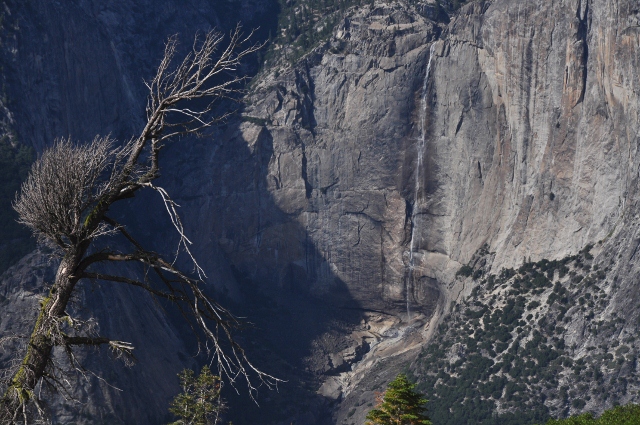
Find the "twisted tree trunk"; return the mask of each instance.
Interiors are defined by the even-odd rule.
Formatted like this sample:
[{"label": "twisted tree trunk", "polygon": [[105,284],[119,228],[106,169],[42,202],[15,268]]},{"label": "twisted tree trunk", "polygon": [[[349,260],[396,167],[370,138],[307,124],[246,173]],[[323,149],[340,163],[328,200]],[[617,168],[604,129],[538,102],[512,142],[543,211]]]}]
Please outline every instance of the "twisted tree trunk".
[{"label": "twisted tree trunk", "polygon": [[49,292],[48,296],[41,301],[39,313],[32,333],[29,339],[26,353],[18,370],[14,375],[2,398],[2,409],[12,417],[14,422],[23,412],[23,407],[30,401],[34,399],[34,391],[39,381],[46,373],[47,367],[51,361],[52,351],[55,346],[60,344],[64,335],[59,334],[59,325],[66,315],[66,308],[78,279],[73,273],[77,268],[85,250],[79,249],[63,257],[57,273],[55,281]]}]

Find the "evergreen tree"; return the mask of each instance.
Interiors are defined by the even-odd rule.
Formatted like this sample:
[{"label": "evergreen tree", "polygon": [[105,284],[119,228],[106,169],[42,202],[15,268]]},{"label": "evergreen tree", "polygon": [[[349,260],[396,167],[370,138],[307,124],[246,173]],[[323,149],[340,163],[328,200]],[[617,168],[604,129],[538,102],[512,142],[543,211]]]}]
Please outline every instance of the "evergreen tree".
[{"label": "evergreen tree", "polygon": [[207,366],[204,366],[199,376],[196,378],[192,370],[186,369],[178,375],[184,392],[176,396],[170,406],[169,411],[180,419],[169,425],[213,425],[218,423],[220,414],[225,407],[220,395],[221,385],[219,377],[212,374]]},{"label": "evergreen tree", "polygon": [[366,425],[431,425],[431,422],[426,415],[426,409],[424,405],[427,401],[422,394],[414,391],[416,384],[411,383],[405,374],[399,374],[388,386],[387,390],[377,398],[378,406],[367,414],[367,420]]}]

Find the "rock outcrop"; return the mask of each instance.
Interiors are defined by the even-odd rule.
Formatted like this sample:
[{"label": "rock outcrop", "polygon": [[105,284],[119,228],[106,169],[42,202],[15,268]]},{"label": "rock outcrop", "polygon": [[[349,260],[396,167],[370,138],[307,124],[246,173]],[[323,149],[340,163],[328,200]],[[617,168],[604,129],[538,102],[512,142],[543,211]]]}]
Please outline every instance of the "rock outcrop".
[{"label": "rock outcrop", "polygon": [[[217,235],[234,228],[233,237],[223,236],[220,244],[235,265],[257,281],[280,288],[293,288],[322,297],[335,297],[341,281],[347,287],[349,300],[369,309],[386,309],[395,304],[399,311],[405,303],[405,275],[411,224],[408,219],[412,203],[417,111],[431,41],[436,39],[442,28],[399,4],[386,4],[376,8],[368,7],[346,18],[337,29],[335,37],[322,48],[312,51],[299,65],[279,77],[265,73],[248,96],[248,105],[242,114],[244,121],[230,137],[242,140],[262,164],[253,187],[248,184],[239,186],[237,176],[216,175],[206,193],[217,197]],[[238,214],[246,205],[246,196],[254,196],[251,216]],[[275,207],[284,219],[274,221],[264,205]],[[416,296],[432,301],[433,293],[411,295],[413,303]],[[221,169],[230,165],[216,162],[211,168]],[[247,256],[245,250],[250,247],[254,255]]]},{"label": "rock outcrop", "polygon": [[[243,115],[255,119],[242,124],[242,136],[250,147],[259,146],[258,139],[269,140],[269,160],[265,161],[264,186],[279,209],[304,228],[308,239],[321,254],[325,265],[305,263],[304,247],[286,252],[271,246],[273,238],[263,237],[257,252],[271,268],[265,275],[282,285],[288,270],[297,263],[313,291],[326,291],[328,274],[346,283],[353,298],[372,308],[405,301],[405,274],[412,225],[417,229],[417,247],[424,276],[444,282],[486,242],[496,254],[496,267],[517,265],[524,258],[552,258],[581,250],[587,243],[604,239],[620,221],[633,184],[633,142],[637,135],[636,62],[637,37],[632,4],[601,4],[584,0],[551,5],[544,2],[475,2],[462,9],[440,37],[440,27],[408,7],[390,3],[376,8],[362,8],[343,22],[325,48],[311,52],[300,65],[281,77],[262,77]],[[421,129],[420,97],[431,42],[434,56],[427,88],[425,161],[421,173],[416,174],[416,150]],[[415,201],[415,175],[423,177],[424,200]],[[420,284],[409,297],[420,305]],[[230,255],[238,250],[226,241]]]},{"label": "rock outcrop", "polygon": [[[362,417],[375,380],[377,386],[432,337],[441,317],[479,283],[478,276],[462,279],[455,274],[465,264],[488,275],[529,260],[559,259],[579,252],[587,244],[602,241],[595,261],[611,263],[605,287],[612,294],[599,312],[603,319],[622,309],[630,319],[619,330],[637,327],[638,226],[638,140],[640,11],[633,0],[477,1],[448,16],[435,2],[376,1],[349,9],[329,39],[294,64],[264,70],[255,78],[237,118],[212,131],[212,138],[169,148],[173,161],[167,164],[167,185],[180,203],[200,258],[220,290],[265,331],[255,335],[257,358],[270,359],[283,374],[301,382],[298,395],[311,398],[316,389],[339,407],[331,420],[322,397],[283,408],[270,398],[274,423],[290,420],[349,423]],[[13,106],[19,136],[40,149],[56,136],[91,138],[96,132],[125,138],[139,125],[144,88],[139,81],[153,70],[162,34],[220,23],[216,10],[205,1],[191,8],[177,8],[166,2],[157,7],[78,2],[63,11],[53,3],[30,14],[30,6],[14,7],[20,22],[9,85],[25,92]],[[256,14],[269,6],[255,1],[242,10]],[[570,343],[586,347],[589,336],[572,337]],[[62,12],[73,25],[61,26],[54,17]],[[377,323],[394,323],[379,333],[370,333]],[[457,345],[449,358],[464,356],[465,350]],[[599,411],[607,405],[593,402],[588,408]],[[147,236],[163,245],[163,234]],[[177,324],[167,324],[166,333],[175,332]]]},{"label": "rock outcrop", "polygon": [[[235,261],[257,280],[286,289],[290,275],[313,294],[336,294],[336,279],[348,289],[349,298],[363,308],[406,314],[406,303],[429,316],[472,290],[455,281],[454,272],[486,244],[493,255],[488,271],[520,265],[524,260],[556,259],[579,252],[586,244],[605,240],[603,252],[619,251],[623,297],[614,296],[602,314],[623,309],[636,317],[635,266],[625,259],[624,249],[633,251],[634,208],[638,135],[637,11],[632,2],[566,1],[559,4],[541,1],[524,3],[506,1],[476,2],[464,7],[443,30],[408,6],[396,3],[361,8],[342,23],[326,46],[309,54],[301,64],[284,74],[262,77],[246,111],[245,134],[261,134],[268,142],[269,158],[264,160],[264,184],[274,202],[313,245],[316,257],[310,261],[305,247],[278,249],[283,233],[268,239],[270,225],[262,225],[262,239],[254,252],[271,266],[265,270]],[[423,130],[426,140],[423,168],[416,171],[419,143]],[[409,282],[411,238],[416,248],[416,264]],[[259,146],[257,136],[245,137],[249,146]],[[240,251],[228,243],[228,256]],[[246,246],[247,237],[239,236],[238,246]],[[429,81],[422,82],[430,60]],[[422,192],[414,191],[419,177]]]}]

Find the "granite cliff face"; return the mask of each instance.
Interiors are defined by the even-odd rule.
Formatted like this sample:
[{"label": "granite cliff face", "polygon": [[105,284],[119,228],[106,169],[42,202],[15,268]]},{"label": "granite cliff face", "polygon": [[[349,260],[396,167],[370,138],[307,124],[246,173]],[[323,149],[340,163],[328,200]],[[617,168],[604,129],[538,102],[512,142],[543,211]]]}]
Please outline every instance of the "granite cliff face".
[{"label": "granite cliff face", "polygon": [[[413,358],[434,334],[443,315],[481,284],[480,274],[464,279],[455,275],[463,264],[486,275],[530,261],[561,259],[600,241],[593,261],[610,269],[599,285],[609,295],[588,320],[586,311],[575,311],[562,337],[574,347],[575,360],[601,341],[584,329],[590,320],[609,320],[614,312],[624,311],[628,318],[609,339],[637,331],[638,175],[640,10],[633,0],[474,1],[449,16],[434,2],[376,2],[350,8],[329,39],[292,66],[281,64],[257,74],[237,118],[215,130],[211,139],[172,147],[167,186],[177,195],[204,266],[228,298],[265,330],[254,337],[258,359],[280,359],[280,373],[297,381],[309,400],[275,413],[271,422],[295,418],[301,423],[350,423],[362,419],[375,388]],[[158,8],[78,2],[70,8],[15,6],[21,12],[8,85],[25,90],[13,106],[19,136],[40,149],[56,136],[91,138],[96,132],[125,137],[138,127],[145,93],[139,79],[151,72],[163,38],[149,28],[162,28],[163,34],[219,24],[221,13],[206,2],[181,9],[165,1]],[[270,5],[247,2],[244,7],[248,22]],[[630,401],[637,387],[616,387],[622,401]],[[602,410],[608,402],[593,400],[575,409]],[[180,334],[180,328],[169,322],[163,332]],[[63,26],[54,17],[62,12],[72,24]],[[178,335],[171,346],[176,353],[183,342]],[[181,359],[168,360],[177,371],[183,363]],[[159,334],[152,347],[162,347],[163,336]],[[616,373],[636,374],[633,368]],[[379,363],[385,371],[372,372]]]},{"label": "granite cliff face", "polygon": [[[244,116],[261,119],[265,126],[244,122],[241,133],[251,147],[268,138],[271,151],[263,182],[276,205],[302,225],[334,276],[347,283],[352,297],[371,307],[404,302],[406,269],[412,225],[415,229],[423,276],[444,282],[486,242],[496,254],[495,267],[519,265],[523,258],[552,258],[574,252],[609,235],[622,220],[635,177],[632,166],[637,129],[636,59],[637,37],[633,6],[581,1],[557,4],[498,1],[474,3],[464,8],[448,26],[434,24],[410,8],[396,4],[360,10],[343,23],[327,46],[310,54],[302,64],[282,77],[264,76],[252,94]],[[269,244],[274,238],[263,237],[257,254],[275,257],[266,260],[281,281],[285,273],[276,267],[303,262],[303,252],[277,251]],[[324,269],[304,264],[311,290],[323,291],[327,284]],[[415,170],[423,111],[426,115],[426,152],[422,171]],[[431,42],[434,47],[425,111],[421,110],[420,98]],[[410,297],[420,305],[422,286],[418,283]],[[424,193],[414,194],[416,173]]]},{"label": "granite cliff face", "polygon": [[[282,288],[294,286],[317,296],[334,296],[340,281],[346,286],[350,299],[369,309],[384,309],[396,304],[399,311],[405,303],[405,279],[412,201],[417,111],[431,42],[439,35],[441,27],[398,4],[387,4],[374,9],[366,8],[345,19],[326,47],[312,51],[300,65],[278,77],[267,75],[259,79],[251,93],[236,137],[244,139],[251,150],[267,150],[259,182],[264,188],[257,196],[265,197],[287,218],[285,223],[272,225],[267,218],[256,217],[252,227],[236,213],[238,207],[223,197],[237,193],[226,188],[227,178],[222,177],[220,206],[224,204],[223,221],[216,226],[236,228],[234,238],[224,238],[221,245],[238,266],[259,281]],[[238,246],[251,246],[258,260],[238,254]],[[434,294],[411,294],[429,303],[434,301]],[[245,222],[245,227],[226,225],[228,219]],[[304,238],[290,233],[291,229],[303,230]],[[310,245],[316,253],[309,256]]]},{"label": "granite cliff face", "polygon": [[[247,118],[238,135],[252,148],[268,146],[268,159],[263,159],[263,182],[273,203],[292,219],[286,227],[270,226],[268,219],[223,245],[231,258],[256,234],[262,237],[252,248],[266,269],[240,258],[233,262],[258,281],[285,288],[291,285],[319,296],[334,295],[342,283],[348,289],[348,301],[366,310],[379,310],[407,317],[407,304],[421,323],[432,317],[421,338],[427,338],[434,330],[435,319],[454,302],[469,294],[478,281],[455,279],[455,272],[485,245],[492,254],[481,265],[485,273],[519,265],[525,260],[558,259],[577,253],[588,243],[602,242],[597,263],[612,262],[620,271],[601,284],[610,290],[611,300],[596,309],[600,320],[610,319],[615,311],[629,311],[631,319],[617,330],[633,333],[637,314],[633,256],[634,213],[638,96],[637,53],[639,46],[636,6],[629,2],[566,1],[562,3],[497,1],[475,2],[463,8],[448,25],[427,20],[422,9],[396,3],[359,8],[339,26],[330,41],[288,72],[262,76],[243,115]],[[574,356],[581,359],[580,348],[596,343],[584,332],[585,314],[577,313],[564,338],[576,346]],[[347,395],[360,376],[358,368],[325,385],[328,394],[341,386]],[[287,245],[289,227],[304,229],[305,243],[312,242],[315,256],[310,258],[305,244]],[[353,412],[343,407],[337,419],[349,421]],[[425,140],[422,167],[417,168],[422,136]],[[375,348],[362,364],[370,368],[376,357]],[[599,411],[606,403],[593,401],[588,407]]]}]

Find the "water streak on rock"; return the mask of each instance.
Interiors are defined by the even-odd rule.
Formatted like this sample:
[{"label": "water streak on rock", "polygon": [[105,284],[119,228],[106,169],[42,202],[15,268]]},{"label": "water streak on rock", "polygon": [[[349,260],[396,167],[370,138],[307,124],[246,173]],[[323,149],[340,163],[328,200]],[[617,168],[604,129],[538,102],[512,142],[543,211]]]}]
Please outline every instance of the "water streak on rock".
[{"label": "water streak on rock", "polygon": [[411,233],[410,246],[409,269],[405,290],[406,294],[407,322],[411,319],[410,302],[410,296],[413,286],[413,277],[415,265],[415,260],[414,256],[416,248],[415,244],[416,234],[416,217],[418,213],[420,196],[422,190],[421,183],[423,179],[421,172],[424,160],[424,153],[426,142],[426,124],[428,97],[428,84],[432,63],[433,55],[435,44],[431,44],[429,56],[422,89],[420,124],[420,137],[418,141],[417,152],[417,157],[415,175],[415,191],[414,202],[411,217]]}]

